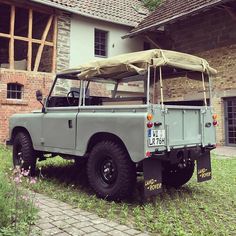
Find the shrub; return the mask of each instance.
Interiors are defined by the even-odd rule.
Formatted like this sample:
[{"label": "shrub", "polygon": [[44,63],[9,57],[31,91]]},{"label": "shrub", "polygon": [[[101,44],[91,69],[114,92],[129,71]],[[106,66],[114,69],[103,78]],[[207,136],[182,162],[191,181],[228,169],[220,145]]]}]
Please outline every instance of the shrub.
[{"label": "shrub", "polygon": [[143,4],[151,11],[154,11],[157,7],[163,0],[142,0]]}]

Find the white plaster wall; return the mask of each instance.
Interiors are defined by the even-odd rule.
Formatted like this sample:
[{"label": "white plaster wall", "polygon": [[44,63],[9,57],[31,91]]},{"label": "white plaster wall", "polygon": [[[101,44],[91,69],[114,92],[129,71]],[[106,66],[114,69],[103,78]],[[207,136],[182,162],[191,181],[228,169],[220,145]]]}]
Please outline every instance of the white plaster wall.
[{"label": "white plaster wall", "polygon": [[94,30],[95,28],[103,30],[108,31],[108,57],[114,56],[119,54],[131,52],[143,50],[143,40],[138,38],[130,39],[122,39],[120,38],[132,29],[125,26],[114,24],[93,19],[81,16],[73,15],[71,22],[70,52],[70,67],[74,67],[81,64],[92,60],[102,58],[100,57],[94,57]]}]

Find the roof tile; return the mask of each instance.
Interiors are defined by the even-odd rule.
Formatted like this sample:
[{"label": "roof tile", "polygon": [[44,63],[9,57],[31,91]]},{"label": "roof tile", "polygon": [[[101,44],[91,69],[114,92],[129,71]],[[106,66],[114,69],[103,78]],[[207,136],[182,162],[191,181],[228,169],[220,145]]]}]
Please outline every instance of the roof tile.
[{"label": "roof tile", "polygon": [[32,0],[39,3],[52,3],[56,6],[63,6],[65,10],[71,11],[75,12],[79,14],[97,18],[106,21],[132,26],[136,26],[150,13],[143,5],[140,0]]}]

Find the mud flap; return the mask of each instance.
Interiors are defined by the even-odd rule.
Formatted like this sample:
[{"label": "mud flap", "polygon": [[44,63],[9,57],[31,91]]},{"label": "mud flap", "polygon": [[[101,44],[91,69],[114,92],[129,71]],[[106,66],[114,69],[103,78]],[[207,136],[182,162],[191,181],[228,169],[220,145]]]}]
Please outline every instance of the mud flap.
[{"label": "mud flap", "polygon": [[144,181],[144,187],[145,197],[148,198],[156,195],[162,191],[162,170],[161,161],[157,159],[145,159],[143,162]]},{"label": "mud flap", "polygon": [[203,182],[211,179],[212,176],[211,169],[210,151],[205,151],[197,160],[197,178],[198,182]]}]

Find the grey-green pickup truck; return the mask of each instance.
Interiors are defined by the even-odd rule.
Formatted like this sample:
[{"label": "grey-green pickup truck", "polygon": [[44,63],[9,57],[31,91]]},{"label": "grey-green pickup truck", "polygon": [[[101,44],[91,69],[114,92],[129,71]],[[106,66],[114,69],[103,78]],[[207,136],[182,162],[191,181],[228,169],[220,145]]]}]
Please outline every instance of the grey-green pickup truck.
[{"label": "grey-green pickup truck", "polygon": [[[58,155],[66,159],[74,159],[76,163],[83,163],[86,169],[89,182],[96,195],[103,198],[113,200],[119,200],[129,197],[134,191],[136,180],[138,173],[144,176],[144,190],[147,197],[155,195],[161,191],[163,184],[175,187],[179,187],[188,182],[192,176],[196,161],[198,182],[205,181],[211,179],[210,151],[216,147],[215,131],[217,124],[217,117],[213,112],[211,104],[211,79],[217,71],[210,67],[206,60],[198,57],[172,51],[155,49],[121,55],[107,59],[99,60],[70,69],[57,74],[48,96],[44,100],[41,91],[36,92],[37,99],[42,105],[42,109],[28,114],[17,114],[12,116],[9,121],[10,137],[7,144],[13,145],[13,164],[25,169],[30,168],[31,174],[34,174],[37,159],[42,160],[49,156],[53,157]],[[202,104],[196,106],[166,102],[168,100],[164,93],[167,80],[171,78],[183,78],[190,79],[194,78],[200,83],[202,90]]]}]

